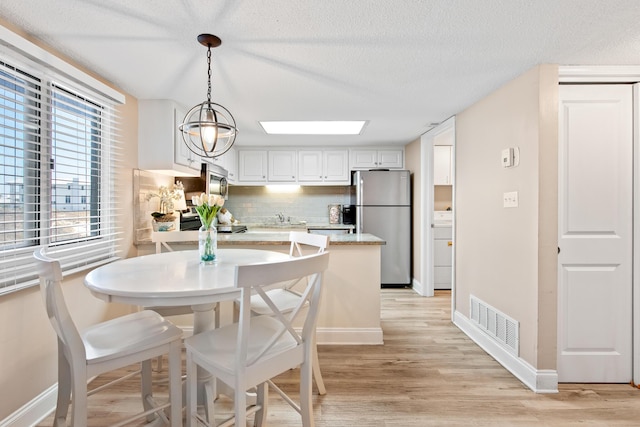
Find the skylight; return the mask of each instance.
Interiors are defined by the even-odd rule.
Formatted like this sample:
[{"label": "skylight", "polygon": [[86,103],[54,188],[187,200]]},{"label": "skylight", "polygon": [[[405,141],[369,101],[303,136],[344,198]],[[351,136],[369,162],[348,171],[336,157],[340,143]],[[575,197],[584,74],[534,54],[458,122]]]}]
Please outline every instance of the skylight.
[{"label": "skylight", "polygon": [[360,134],[366,122],[363,120],[359,121],[261,121],[260,123],[267,134],[310,135],[355,135]]}]

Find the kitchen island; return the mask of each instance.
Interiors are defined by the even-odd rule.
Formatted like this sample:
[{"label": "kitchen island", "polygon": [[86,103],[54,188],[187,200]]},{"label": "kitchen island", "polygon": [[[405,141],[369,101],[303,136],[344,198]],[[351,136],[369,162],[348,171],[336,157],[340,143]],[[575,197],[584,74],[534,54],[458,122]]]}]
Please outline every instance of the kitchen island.
[{"label": "kitchen island", "polygon": [[[331,253],[329,266],[324,278],[324,292],[321,303],[317,329],[317,340],[319,344],[383,344],[383,337],[380,319],[381,247],[386,242],[372,234],[331,234],[328,249]],[[241,248],[271,250],[288,253],[290,244],[288,232],[260,232],[218,234],[218,247]],[[231,320],[232,304],[225,304],[222,308],[221,316],[223,322]],[[138,255],[155,252],[155,245],[138,244]],[[193,249],[197,247],[195,243],[171,244],[174,249]],[[175,323],[189,330],[189,319],[181,320],[176,318]]]}]

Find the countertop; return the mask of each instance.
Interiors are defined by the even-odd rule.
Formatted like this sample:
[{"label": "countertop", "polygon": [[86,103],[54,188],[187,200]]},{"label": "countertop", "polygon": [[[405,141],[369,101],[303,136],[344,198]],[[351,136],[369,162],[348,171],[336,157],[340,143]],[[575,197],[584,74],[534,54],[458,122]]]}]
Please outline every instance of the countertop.
[{"label": "countertop", "polygon": [[[279,245],[289,245],[289,231],[295,231],[295,228],[288,228],[281,231],[274,231],[270,228],[263,231],[249,231],[242,233],[218,233],[217,238],[218,246],[262,245],[272,246]],[[374,235],[367,233],[346,233],[342,234],[329,234],[329,240],[331,245],[385,245],[386,241]],[[148,239],[138,241],[136,245],[145,244],[152,244],[150,236]],[[192,245],[196,242],[172,242],[171,245],[178,245],[183,244]],[[170,231],[169,233],[180,233],[180,231]]]},{"label": "countertop", "polygon": [[[218,233],[218,246],[247,245],[290,245],[289,232],[249,232],[243,233],[234,233],[228,234],[222,233]],[[382,239],[369,233],[363,233],[359,234],[333,234],[329,235],[330,245],[384,245],[387,243]]]}]

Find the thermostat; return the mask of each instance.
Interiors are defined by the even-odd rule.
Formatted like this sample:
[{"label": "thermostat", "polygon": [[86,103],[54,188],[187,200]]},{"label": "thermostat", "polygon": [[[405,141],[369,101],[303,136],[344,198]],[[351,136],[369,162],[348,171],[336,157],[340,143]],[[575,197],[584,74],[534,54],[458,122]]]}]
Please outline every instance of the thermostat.
[{"label": "thermostat", "polygon": [[502,151],[502,166],[506,168],[506,167],[510,167],[513,166],[514,160],[514,152],[513,148],[507,148]]}]

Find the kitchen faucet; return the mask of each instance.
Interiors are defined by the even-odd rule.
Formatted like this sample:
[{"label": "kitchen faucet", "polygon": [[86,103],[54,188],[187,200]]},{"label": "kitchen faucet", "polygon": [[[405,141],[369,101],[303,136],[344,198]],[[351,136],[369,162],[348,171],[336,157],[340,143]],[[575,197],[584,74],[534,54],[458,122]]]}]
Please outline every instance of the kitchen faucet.
[{"label": "kitchen faucet", "polygon": [[285,219],[285,218],[281,211],[280,213],[277,213],[276,215],[278,218],[280,222],[280,223],[284,223]]}]

